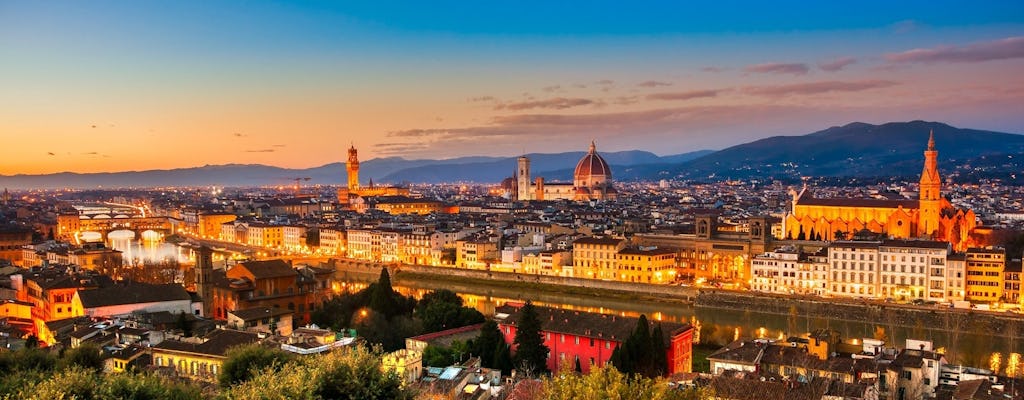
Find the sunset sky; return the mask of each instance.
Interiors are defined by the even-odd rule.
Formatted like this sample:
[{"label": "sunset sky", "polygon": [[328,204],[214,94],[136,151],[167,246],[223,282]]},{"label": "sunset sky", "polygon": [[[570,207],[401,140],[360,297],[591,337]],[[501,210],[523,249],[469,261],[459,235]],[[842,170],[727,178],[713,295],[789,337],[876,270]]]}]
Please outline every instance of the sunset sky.
[{"label": "sunset sky", "polygon": [[985,2],[828,2],[819,10],[772,1],[695,6],[689,2],[394,2],[386,1],[323,3],[196,1],[2,1],[0,5],[0,174],[142,170],[233,163],[255,163],[301,168],[342,161],[351,142],[358,146],[362,160],[378,157],[434,158],[584,150],[593,138],[602,151],[641,149],[664,155],[703,149],[718,149],[768,136],[802,134],[855,121],[876,123],[925,119],[971,128],[1024,133],[1024,1]]}]

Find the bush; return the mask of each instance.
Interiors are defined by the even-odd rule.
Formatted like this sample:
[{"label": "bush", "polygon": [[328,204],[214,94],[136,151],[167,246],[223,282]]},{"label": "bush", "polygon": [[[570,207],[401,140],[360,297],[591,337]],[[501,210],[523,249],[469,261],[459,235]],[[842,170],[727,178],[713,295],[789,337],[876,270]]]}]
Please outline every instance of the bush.
[{"label": "bush", "polygon": [[266,370],[278,370],[292,359],[291,355],[279,349],[265,347],[258,344],[250,344],[233,348],[228,351],[218,379],[221,386],[226,387],[247,381]]}]

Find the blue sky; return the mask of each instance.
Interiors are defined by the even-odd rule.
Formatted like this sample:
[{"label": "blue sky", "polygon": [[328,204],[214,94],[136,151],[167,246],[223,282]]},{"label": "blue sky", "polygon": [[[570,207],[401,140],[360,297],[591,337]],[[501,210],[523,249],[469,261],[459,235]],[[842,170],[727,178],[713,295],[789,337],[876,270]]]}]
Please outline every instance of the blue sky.
[{"label": "blue sky", "polygon": [[973,128],[1024,133],[1024,2],[822,2],[811,7],[803,2],[730,2],[723,4],[675,2],[198,2],[7,2],[0,3],[0,108],[0,129],[15,136],[16,145],[0,151],[0,174],[70,171],[109,171],[244,162],[303,167],[339,161],[349,143],[356,143],[364,156],[446,157],[584,149],[593,137],[602,150],[643,149],[665,154],[728,146],[771,135],[807,133],[851,121],[880,122],[919,119],[936,120]]}]

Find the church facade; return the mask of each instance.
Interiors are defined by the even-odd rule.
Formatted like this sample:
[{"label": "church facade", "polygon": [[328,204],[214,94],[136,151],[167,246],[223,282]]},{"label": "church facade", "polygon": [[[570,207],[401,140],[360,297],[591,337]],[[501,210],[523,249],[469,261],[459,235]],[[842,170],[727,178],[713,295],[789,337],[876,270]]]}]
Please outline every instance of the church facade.
[{"label": "church facade", "polygon": [[574,179],[572,183],[546,183],[542,177],[538,177],[531,182],[529,157],[524,156],[518,157],[516,173],[510,181],[511,185],[509,189],[512,198],[521,201],[567,200],[576,201],[609,200],[616,198],[618,193],[612,184],[612,174],[607,162],[596,151],[596,144],[592,142],[588,151],[577,164],[574,173]]},{"label": "church facade", "polygon": [[805,189],[798,193],[794,193],[791,211],[784,220],[784,231],[787,239],[824,240],[828,241],[848,238],[864,230],[897,238],[926,238],[950,242],[954,249],[962,251],[970,246],[970,233],[976,226],[976,216],[972,210],[956,209],[941,193],[941,181],[937,166],[938,153],[935,148],[934,135],[931,134],[924,155],[925,160],[919,183],[918,200],[908,199],[898,200],[872,199],[816,198]]}]

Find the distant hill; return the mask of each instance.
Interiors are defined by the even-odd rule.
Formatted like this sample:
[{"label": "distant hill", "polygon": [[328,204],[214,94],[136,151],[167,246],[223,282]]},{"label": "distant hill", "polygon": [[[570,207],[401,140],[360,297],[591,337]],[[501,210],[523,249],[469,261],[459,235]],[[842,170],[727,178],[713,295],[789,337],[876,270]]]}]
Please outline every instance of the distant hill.
[{"label": "distant hill", "polygon": [[[311,178],[302,185],[326,184],[333,185],[342,184],[346,179],[345,165],[339,162],[306,169],[292,169],[256,164],[228,164],[176,169],[83,174],[66,172],[53,174],[0,176],[0,188],[22,189],[37,188],[94,188],[196,186],[252,186],[293,184],[295,178]],[[373,159],[360,162],[360,181],[366,182],[372,179],[376,182],[399,183],[406,182],[429,183],[463,181],[482,182],[497,182],[512,174],[516,164],[516,157],[470,156],[443,160],[416,159],[411,160],[395,157]],[[584,155],[583,151],[551,154],[531,154],[531,168],[540,176],[545,176],[543,171],[570,168]],[[686,154],[659,157],[649,152],[635,150],[602,154],[610,164],[626,166],[662,162],[666,159],[686,159]]]},{"label": "distant hill", "polygon": [[[912,121],[877,125],[856,122],[798,136],[776,136],[734,146],[718,151],[705,150],[663,157],[641,150],[600,153],[611,166],[615,180],[651,180],[674,178],[706,181],[747,178],[797,180],[804,176],[829,177],[915,177],[920,173],[929,131],[934,131],[941,172],[960,181],[999,179],[1012,183],[1024,180],[1020,167],[1024,153],[1024,135],[959,128],[938,122]],[[346,179],[344,163],[332,163],[308,169],[291,169],[262,165],[231,164],[167,170],[82,174],[70,173],[0,176],[0,188],[64,188],[190,186],[240,186],[289,185],[298,177],[310,177],[302,184],[341,184]],[[373,159],[361,162],[360,180],[366,182],[371,179],[380,183],[497,182],[512,175],[516,166],[516,157],[471,156],[444,160],[417,159],[411,160],[395,157]],[[576,162],[583,156],[583,151],[550,154],[530,154],[532,175],[563,181],[571,180]]]},{"label": "distant hill", "polygon": [[804,176],[897,176],[910,177],[918,175],[922,167],[923,155],[930,131],[934,131],[941,171],[950,171],[956,166],[987,155],[1024,153],[1024,135],[958,128],[940,122],[912,121],[875,125],[857,122],[800,136],[776,136],[727,148],[680,164],[667,172],[671,175],[691,179],[725,179],[758,177],[769,178],[790,178]]}]

